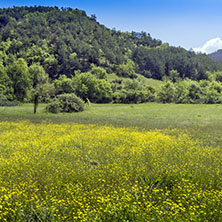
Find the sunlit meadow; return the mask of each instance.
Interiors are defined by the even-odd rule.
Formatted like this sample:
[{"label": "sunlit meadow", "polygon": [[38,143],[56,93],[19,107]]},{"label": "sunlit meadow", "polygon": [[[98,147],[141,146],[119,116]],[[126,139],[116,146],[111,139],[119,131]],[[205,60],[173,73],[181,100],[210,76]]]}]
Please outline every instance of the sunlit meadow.
[{"label": "sunlit meadow", "polygon": [[204,145],[197,140],[191,139],[189,135],[177,130],[162,130],[144,131],[133,128],[118,128],[94,125],[66,124],[50,124],[46,123],[36,124],[25,121],[21,122],[0,122],[0,221],[132,221],[222,221],[222,152],[220,147]]}]

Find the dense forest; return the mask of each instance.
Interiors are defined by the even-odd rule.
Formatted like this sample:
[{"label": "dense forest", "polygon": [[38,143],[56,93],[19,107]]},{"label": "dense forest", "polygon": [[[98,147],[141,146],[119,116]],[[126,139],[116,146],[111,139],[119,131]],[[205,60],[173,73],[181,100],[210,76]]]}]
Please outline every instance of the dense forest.
[{"label": "dense forest", "polygon": [[215,79],[222,67],[222,63],[214,61],[203,54],[197,54],[179,47],[174,47],[153,38],[147,32],[122,32],[109,29],[97,22],[95,15],[87,16],[86,12],[78,9],[36,6],[34,7],[17,7],[0,9],[0,104],[18,101],[19,102],[49,102],[56,96],[63,94],[75,94],[83,100],[99,103],[110,102],[143,102],[156,100],[160,101],[155,88],[144,83],[141,77],[174,82],[190,79],[196,81],[204,80],[209,81]]}]

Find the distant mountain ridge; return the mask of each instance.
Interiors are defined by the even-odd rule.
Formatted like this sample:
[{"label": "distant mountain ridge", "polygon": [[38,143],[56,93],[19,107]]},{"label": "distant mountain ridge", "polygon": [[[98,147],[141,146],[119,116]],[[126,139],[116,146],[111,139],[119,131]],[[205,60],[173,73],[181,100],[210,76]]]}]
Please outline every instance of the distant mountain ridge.
[{"label": "distant mountain ridge", "polygon": [[209,54],[208,53],[208,57],[209,57],[213,60],[218,62],[222,62],[222,49],[219,49],[219,50],[213,53]]}]

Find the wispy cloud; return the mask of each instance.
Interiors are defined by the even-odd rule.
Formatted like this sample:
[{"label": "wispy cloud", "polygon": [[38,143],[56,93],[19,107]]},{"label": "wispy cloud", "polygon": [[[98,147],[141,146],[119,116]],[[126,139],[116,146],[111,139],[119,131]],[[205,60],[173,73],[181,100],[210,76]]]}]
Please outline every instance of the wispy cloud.
[{"label": "wispy cloud", "polygon": [[220,49],[222,49],[222,39],[218,37],[213,39],[212,39],[208,41],[201,47],[197,48],[193,48],[193,52],[194,50],[196,53],[200,53],[199,52],[208,54],[216,51]]}]

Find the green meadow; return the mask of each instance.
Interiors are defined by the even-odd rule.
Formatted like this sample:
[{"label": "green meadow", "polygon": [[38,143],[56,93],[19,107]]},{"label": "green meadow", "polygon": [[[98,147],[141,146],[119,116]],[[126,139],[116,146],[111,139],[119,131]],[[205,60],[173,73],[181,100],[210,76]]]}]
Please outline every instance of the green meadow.
[{"label": "green meadow", "polygon": [[211,143],[219,143],[222,139],[221,137],[222,133],[222,105],[218,104],[169,104],[148,103],[144,104],[89,104],[84,112],[74,113],[66,113],[54,114],[46,113],[44,109],[46,105],[42,104],[38,107],[37,114],[33,115],[33,104],[25,104],[15,107],[0,107],[0,117],[1,121],[16,121],[27,120],[36,123],[40,123],[43,121],[54,123],[67,123],[71,122],[83,124],[94,124],[121,127],[136,127],[142,130],[163,129],[171,129],[175,128],[187,131],[188,133]]}]

